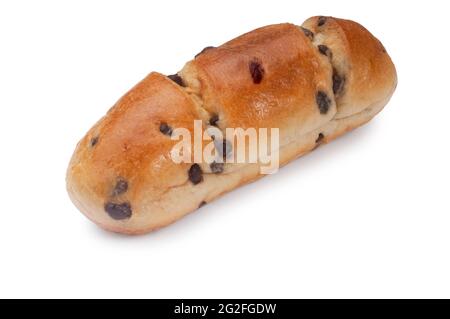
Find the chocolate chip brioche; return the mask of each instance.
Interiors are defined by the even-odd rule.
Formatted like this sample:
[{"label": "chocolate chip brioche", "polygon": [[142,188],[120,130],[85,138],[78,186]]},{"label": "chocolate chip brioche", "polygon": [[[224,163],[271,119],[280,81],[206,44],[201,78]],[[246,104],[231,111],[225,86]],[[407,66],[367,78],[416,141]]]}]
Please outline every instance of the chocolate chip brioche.
[{"label": "chocolate chip brioche", "polygon": [[[327,17],[311,17],[301,26],[286,23],[259,28],[217,47],[207,47],[175,75],[165,76],[158,73],[151,73],[121,98],[100,121],[95,124],[78,144],[69,165],[66,178],[68,192],[75,205],[90,219],[105,229],[117,232],[133,234],[144,233],[169,224],[234,188],[263,176],[260,171],[261,163],[175,163],[171,157],[171,150],[178,141],[171,138],[173,128],[185,128],[193,134],[193,120],[202,120],[202,129],[213,126],[222,131],[228,128],[279,128],[279,161],[283,165],[350,130],[367,122],[381,110],[394,92],[397,80],[395,68],[383,45],[361,25],[351,21]],[[215,139],[214,143],[225,158],[229,152],[229,141]]]}]

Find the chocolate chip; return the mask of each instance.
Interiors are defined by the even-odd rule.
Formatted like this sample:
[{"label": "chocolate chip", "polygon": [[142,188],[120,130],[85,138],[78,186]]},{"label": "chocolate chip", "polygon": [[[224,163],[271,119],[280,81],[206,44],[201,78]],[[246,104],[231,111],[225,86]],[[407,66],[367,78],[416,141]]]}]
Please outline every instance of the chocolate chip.
[{"label": "chocolate chip", "polygon": [[319,17],[317,26],[318,25],[319,27],[324,25],[326,23],[327,19],[326,17],[322,16],[320,17]]},{"label": "chocolate chip", "polygon": [[331,59],[332,57],[332,53],[330,49],[325,45],[318,45],[319,52],[324,55],[327,56]]},{"label": "chocolate chip", "polygon": [[232,150],[232,146],[230,141],[224,139],[222,140],[214,140],[214,144],[220,156],[224,159],[225,159],[228,157]]},{"label": "chocolate chip", "polygon": [[262,81],[265,71],[262,65],[258,60],[254,59],[249,64],[249,70],[253,80],[253,83],[258,84]]},{"label": "chocolate chip", "polygon": [[167,123],[163,122],[160,125],[160,132],[166,135],[171,136],[172,132],[172,129]]},{"label": "chocolate chip", "polygon": [[215,114],[210,118],[209,123],[209,124],[213,126],[217,126],[217,122],[219,121],[219,116],[216,114]]},{"label": "chocolate chip", "polygon": [[122,203],[120,204],[108,202],[104,205],[104,209],[112,219],[119,220],[127,219],[131,217],[132,213],[131,205],[127,202]]},{"label": "chocolate chip", "polygon": [[167,77],[179,85],[183,87],[184,87],[184,84],[182,78],[177,74],[172,74],[174,75],[170,75]]},{"label": "chocolate chip", "polygon": [[193,164],[190,168],[188,172],[189,180],[195,185],[203,181],[203,177],[202,175],[203,173],[200,166],[197,164]]},{"label": "chocolate chip", "polygon": [[344,86],[345,80],[345,78],[340,76],[335,68],[334,70],[333,68],[333,73],[332,77],[333,83],[333,93],[336,95],[342,92]]},{"label": "chocolate chip", "polygon": [[112,196],[117,196],[124,193],[128,190],[128,183],[125,179],[121,178],[120,177],[117,181],[113,191]]},{"label": "chocolate chip", "polygon": [[198,207],[199,208],[200,208],[207,204],[207,202],[206,201],[202,201],[202,203],[201,201]]},{"label": "chocolate chip", "polygon": [[224,170],[224,163],[220,163],[214,162],[210,164],[210,166],[212,173],[217,174],[219,174],[223,172]]},{"label": "chocolate chip", "polygon": [[98,143],[99,138],[100,137],[97,136],[93,137],[90,141],[90,146],[93,147]]},{"label": "chocolate chip", "polygon": [[314,33],[308,29],[303,27],[301,27],[302,30],[307,37],[311,40],[315,39],[314,38]]},{"label": "chocolate chip", "polygon": [[213,49],[216,47],[212,46],[208,46],[206,47],[202,50],[202,51],[195,55],[195,59],[196,58],[200,55],[211,49]]},{"label": "chocolate chip", "polygon": [[330,98],[328,97],[326,93],[322,91],[318,91],[316,97],[316,102],[319,108],[319,110],[321,114],[325,114],[328,112],[331,102]]},{"label": "chocolate chip", "polygon": [[321,143],[324,137],[324,134],[323,133],[319,133],[319,134],[315,142],[316,144]]}]

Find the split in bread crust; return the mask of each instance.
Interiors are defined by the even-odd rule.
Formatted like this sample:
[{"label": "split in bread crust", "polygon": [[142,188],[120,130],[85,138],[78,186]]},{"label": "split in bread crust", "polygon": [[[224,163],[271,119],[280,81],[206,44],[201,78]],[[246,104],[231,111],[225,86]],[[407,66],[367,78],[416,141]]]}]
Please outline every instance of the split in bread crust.
[{"label": "split in bread crust", "polygon": [[[202,120],[204,129],[212,125],[223,131],[227,128],[279,128],[280,134],[279,158],[282,165],[367,122],[381,110],[394,92],[397,81],[395,68],[382,44],[362,26],[352,21],[326,17],[314,17],[307,20],[301,27],[291,24],[270,25],[247,33],[216,48],[208,47],[201,52],[178,73],[168,77],[158,73],[151,73],[118,101],[78,144],[67,171],[67,188],[72,201],[89,218],[102,227],[112,231],[131,234],[145,233],[169,224],[227,192],[261,177],[259,163],[238,164],[174,163],[169,152],[177,142],[170,138],[174,128],[183,127],[192,132],[194,120]],[[222,146],[227,153],[227,141],[215,141]]]}]

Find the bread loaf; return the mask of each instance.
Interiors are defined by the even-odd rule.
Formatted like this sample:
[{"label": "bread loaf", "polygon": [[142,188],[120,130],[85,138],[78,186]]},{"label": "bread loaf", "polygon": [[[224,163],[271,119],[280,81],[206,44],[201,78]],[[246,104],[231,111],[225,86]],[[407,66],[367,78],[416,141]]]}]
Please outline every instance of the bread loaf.
[{"label": "bread loaf", "polygon": [[[95,124],[78,144],[69,165],[66,178],[68,192],[73,202],[87,217],[100,226],[111,231],[132,234],[144,233],[168,225],[221,195],[241,185],[261,177],[261,162],[251,163],[175,163],[171,152],[178,141],[171,136],[175,128],[184,128],[194,135],[194,120],[201,120],[203,130],[212,126],[223,132],[228,128],[279,128],[279,136],[277,154],[282,165],[367,122],[381,110],[394,92],[397,81],[395,68],[383,45],[368,31],[356,22],[329,17],[312,17],[299,26],[289,23],[266,26],[247,33],[218,47],[207,47],[175,75],[167,76],[157,73],[151,73],[121,98],[100,121]],[[228,140],[214,139],[214,143],[225,147],[218,147],[226,159],[228,150]]]}]

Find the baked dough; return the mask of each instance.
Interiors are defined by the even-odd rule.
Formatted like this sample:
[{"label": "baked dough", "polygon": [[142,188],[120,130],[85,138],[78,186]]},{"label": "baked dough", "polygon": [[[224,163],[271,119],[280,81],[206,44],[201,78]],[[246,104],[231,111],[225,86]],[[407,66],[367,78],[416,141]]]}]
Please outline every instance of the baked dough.
[{"label": "baked dough", "polygon": [[261,163],[252,163],[209,165],[205,163],[173,163],[170,151],[178,141],[170,139],[173,128],[183,127],[193,133],[193,120],[202,120],[203,130],[212,125],[223,131],[227,128],[279,128],[279,158],[282,165],[367,122],[379,112],[389,100],[395,89],[397,81],[395,68],[383,45],[368,31],[356,22],[329,17],[311,17],[301,26],[286,23],[262,27],[238,37],[216,48],[208,46],[175,75],[167,76],[154,72],[150,74],[127,93],[95,124],[78,144],[69,165],[67,173],[67,188],[71,199],[81,212],[98,225],[110,231],[131,234],[145,233],[167,225],[227,192],[263,176],[260,171]]}]

